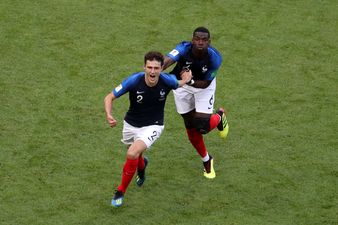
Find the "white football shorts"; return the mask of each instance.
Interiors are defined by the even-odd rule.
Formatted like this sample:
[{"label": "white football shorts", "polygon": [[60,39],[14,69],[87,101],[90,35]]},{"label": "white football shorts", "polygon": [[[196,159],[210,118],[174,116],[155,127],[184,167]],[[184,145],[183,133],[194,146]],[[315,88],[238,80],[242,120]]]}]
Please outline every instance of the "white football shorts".
[{"label": "white football shorts", "polygon": [[141,127],[135,127],[124,121],[122,135],[123,136],[121,140],[123,144],[129,145],[133,144],[133,142],[137,140],[141,140],[146,144],[147,148],[150,148],[153,143],[159,138],[162,133],[164,129],[164,125],[153,125]]},{"label": "white football shorts", "polygon": [[216,79],[214,79],[208,87],[204,89],[200,88],[196,88],[188,85],[185,85],[175,90],[173,90],[176,108],[178,113],[180,114],[184,114],[196,109],[196,112],[211,114],[213,113],[214,99],[216,87]]}]

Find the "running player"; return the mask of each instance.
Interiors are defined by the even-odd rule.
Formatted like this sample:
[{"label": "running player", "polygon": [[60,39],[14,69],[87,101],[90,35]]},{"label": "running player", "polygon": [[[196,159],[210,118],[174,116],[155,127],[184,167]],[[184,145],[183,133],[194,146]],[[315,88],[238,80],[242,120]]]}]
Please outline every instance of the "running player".
[{"label": "running player", "polygon": [[210,33],[208,29],[204,27],[199,27],[194,30],[191,42],[184,41],[180,43],[170,52],[165,57],[164,70],[176,62],[176,65],[170,73],[175,75],[179,80],[181,71],[186,69],[192,71],[192,80],[186,85],[173,91],[177,111],[183,118],[187,134],[190,141],[201,157],[204,165],[204,176],[212,180],[216,175],[213,165],[213,158],[208,152],[205,146],[204,140],[202,135],[207,133],[217,127],[222,138],[226,138],[229,128],[224,109],[219,107],[213,115],[213,110],[215,97],[216,83],[216,76],[219,68],[222,62],[222,56],[215,48],[210,45]]},{"label": "running player", "polygon": [[144,57],[144,72],[134,73],[126,79],[110,93],[106,96],[104,100],[106,119],[111,127],[115,127],[117,123],[116,119],[112,115],[112,102],[129,91],[129,97],[130,105],[124,119],[123,130],[123,135],[122,142],[128,146],[126,161],[123,168],[121,182],[114,194],[111,204],[116,207],[121,207],[127,188],[137,170],[136,182],[138,186],[142,186],[145,180],[145,171],[148,161],[143,155],[144,151],[149,148],[160,136],[164,128],[164,108],[167,96],[170,91],[184,85],[192,79],[191,71],[186,71],[182,73],[179,80],[173,75],[167,74],[162,72],[163,69],[164,57],[161,53],[150,51]]}]

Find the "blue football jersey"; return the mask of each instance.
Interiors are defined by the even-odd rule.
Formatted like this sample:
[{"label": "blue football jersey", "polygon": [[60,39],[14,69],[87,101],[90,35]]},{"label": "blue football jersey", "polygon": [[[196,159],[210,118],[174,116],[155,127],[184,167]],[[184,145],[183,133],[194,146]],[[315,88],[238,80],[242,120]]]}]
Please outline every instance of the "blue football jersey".
[{"label": "blue football jersey", "polygon": [[127,78],[118,86],[112,91],[117,98],[128,92],[129,92],[129,98],[130,104],[129,109],[126,114],[124,120],[133,126],[137,127],[141,127],[151,125],[164,125],[164,108],[167,96],[172,89],[178,88],[178,80],[172,75],[165,73],[161,73],[158,82],[156,86],[152,87],[147,86],[145,79],[145,72],[140,72],[131,75]]},{"label": "blue football jersey", "polygon": [[214,47],[210,46],[208,48],[208,53],[205,58],[200,59],[194,58],[192,54],[192,43],[184,41],[180,43],[170,52],[166,55],[169,57],[176,62],[177,62],[174,68],[170,73],[176,75],[177,79],[180,79],[180,73],[183,68],[188,68],[192,71],[193,79],[196,80],[212,80],[216,77],[218,69],[221,65],[222,61],[222,56]]}]

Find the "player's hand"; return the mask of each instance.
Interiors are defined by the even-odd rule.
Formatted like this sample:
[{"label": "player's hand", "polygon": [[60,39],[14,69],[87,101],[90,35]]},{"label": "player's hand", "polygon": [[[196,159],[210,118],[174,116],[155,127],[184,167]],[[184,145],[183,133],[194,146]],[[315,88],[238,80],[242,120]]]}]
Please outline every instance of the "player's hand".
[{"label": "player's hand", "polygon": [[190,71],[190,68],[188,67],[183,67],[181,71],[180,70],[180,75],[181,75],[185,72],[186,72]]},{"label": "player's hand", "polygon": [[111,127],[113,128],[114,127],[117,125],[117,121],[114,119],[112,115],[106,115],[106,119],[110,126]]},{"label": "player's hand", "polygon": [[192,78],[192,74],[191,70],[186,70],[181,74],[181,78],[185,83],[189,82]]}]

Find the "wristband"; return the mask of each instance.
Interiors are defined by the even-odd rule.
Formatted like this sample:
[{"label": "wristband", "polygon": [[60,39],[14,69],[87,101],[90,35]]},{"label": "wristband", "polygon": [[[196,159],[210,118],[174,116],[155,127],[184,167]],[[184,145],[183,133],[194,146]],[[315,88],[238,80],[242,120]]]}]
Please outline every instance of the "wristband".
[{"label": "wristband", "polygon": [[192,86],[195,82],[192,78],[190,81],[186,83],[187,85]]}]

